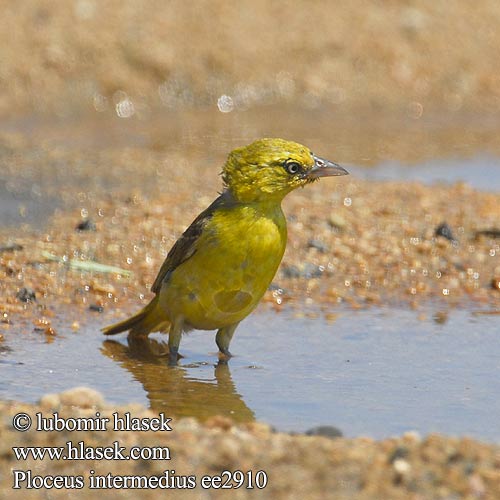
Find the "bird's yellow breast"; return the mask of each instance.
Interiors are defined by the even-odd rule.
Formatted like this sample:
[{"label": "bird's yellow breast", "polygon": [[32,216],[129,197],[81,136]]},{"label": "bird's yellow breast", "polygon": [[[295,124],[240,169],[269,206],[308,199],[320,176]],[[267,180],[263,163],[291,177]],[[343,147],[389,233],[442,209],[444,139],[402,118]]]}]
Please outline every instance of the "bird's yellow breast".
[{"label": "bird's yellow breast", "polygon": [[270,284],[282,259],[286,244],[286,221],[278,203],[267,204],[259,203],[233,206],[229,209],[216,210],[205,226],[196,246],[194,254],[174,270],[160,292],[160,301],[170,318],[182,317],[188,326],[198,329],[217,329],[239,322],[254,309]]}]

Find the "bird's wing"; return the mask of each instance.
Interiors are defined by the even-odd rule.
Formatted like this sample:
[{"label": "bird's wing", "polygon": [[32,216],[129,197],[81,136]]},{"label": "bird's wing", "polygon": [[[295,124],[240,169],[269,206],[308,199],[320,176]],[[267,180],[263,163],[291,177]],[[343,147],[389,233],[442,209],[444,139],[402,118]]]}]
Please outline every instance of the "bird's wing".
[{"label": "bird's wing", "polygon": [[178,266],[193,256],[197,249],[197,243],[207,223],[211,218],[216,210],[221,208],[230,206],[234,202],[230,194],[226,191],[219,196],[209,207],[200,214],[197,217],[185,231],[169,251],[165,260],[161,267],[159,272],[151,289],[152,292],[158,293],[171,272],[175,270]]}]

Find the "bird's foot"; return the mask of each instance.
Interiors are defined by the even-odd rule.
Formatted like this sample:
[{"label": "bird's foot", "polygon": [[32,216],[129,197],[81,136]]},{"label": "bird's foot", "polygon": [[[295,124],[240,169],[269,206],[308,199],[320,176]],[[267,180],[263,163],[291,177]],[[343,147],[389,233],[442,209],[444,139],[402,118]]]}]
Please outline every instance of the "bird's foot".
[{"label": "bird's foot", "polygon": [[227,364],[232,355],[228,349],[224,349],[223,351],[221,348],[218,354],[219,360],[219,364]]}]

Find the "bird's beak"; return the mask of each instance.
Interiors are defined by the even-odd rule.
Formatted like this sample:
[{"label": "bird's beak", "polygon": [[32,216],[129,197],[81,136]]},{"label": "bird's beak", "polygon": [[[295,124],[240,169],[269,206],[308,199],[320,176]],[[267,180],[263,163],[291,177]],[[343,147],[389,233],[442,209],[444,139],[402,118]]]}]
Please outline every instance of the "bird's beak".
[{"label": "bird's beak", "polygon": [[321,177],[334,176],[347,175],[350,173],[339,165],[328,160],[312,155],[315,162],[313,167],[308,173],[308,177],[311,179],[316,179]]}]

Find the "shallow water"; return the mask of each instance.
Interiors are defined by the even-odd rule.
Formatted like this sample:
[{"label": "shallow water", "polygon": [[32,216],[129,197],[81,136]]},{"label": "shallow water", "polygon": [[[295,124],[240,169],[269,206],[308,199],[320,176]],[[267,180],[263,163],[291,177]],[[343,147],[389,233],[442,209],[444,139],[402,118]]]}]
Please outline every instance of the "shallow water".
[{"label": "shallow water", "polygon": [[434,315],[430,310],[425,313],[394,309],[373,309],[360,312],[340,312],[334,323],[319,319],[292,318],[286,313],[257,312],[242,323],[233,341],[232,350],[235,355],[227,365],[218,365],[213,332],[193,332],[183,338],[181,350],[184,357],[175,368],[167,367],[163,342],[166,338],[159,335],[152,341],[130,346],[122,335],[107,341],[98,330],[106,321],[104,317],[76,333],[62,327],[61,334],[48,344],[43,333],[5,334],[0,360],[3,366],[0,398],[35,402],[43,393],[60,391],[79,385],[97,388],[110,401],[117,403],[139,402],[169,415],[206,417],[220,413],[233,416],[238,421],[257,419],[267,422],[280,430],[301,432],[318,425],[335,425],[347,436],[368,435],[379,438],[415,429],[423,434],[436,431],[452,435],[468,435],[487,440],[500,441],[500,377],[500,350],[498,316],[455,310]]},{"label": "shallow water", "polygon": [[406,165],[396,162],[382,162],[370,168],[354,166],[348,166],[353,175],[366,179],[372,179],[380,181],[393,180],[417,181],[426,184],[452,184],[458,182],[463,182],[481,191],[500,192],[500,159],[484,155],[478,155],[472,158],[464,158],[432,160],[425,161],[410,165]]},{"label": "shallow water", "polygon": [[30,190],[18,191],[13,191],[0,181],[0,223],[2,227],[10,226],[14,226],[20,223],[29,223],[38,226],[43,225],[54,211],[58,204],[56,200],[48,198],[43,199]]}]

